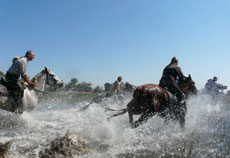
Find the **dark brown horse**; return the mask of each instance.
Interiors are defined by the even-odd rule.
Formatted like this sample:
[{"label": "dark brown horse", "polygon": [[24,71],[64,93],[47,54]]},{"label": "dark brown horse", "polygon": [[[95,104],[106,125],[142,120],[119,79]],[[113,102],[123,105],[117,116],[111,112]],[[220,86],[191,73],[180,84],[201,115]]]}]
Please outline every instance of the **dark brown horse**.
[{"label": "dark brown horse", "polygon": [[[186,104],[179,105],[171,104],[169,100],[169,96],[165,89],[159,86],[160,85],[150,84],[146,84],[136,88],[133,94],[133,99],[128,103],[127,108],[119,110],[107,109],[105,110],[110,111],[118,111],[118,112],[110,117],[114,117],[125,113],[128,112],[129,116],[129,122],[131,126],[132,127],[136,128],[137,127],[144,122],[145,122],[149,119],[148,118],[156,114],[159,114],[159,116],[164,117],[166,122],[170,119],[175,119],[173,120],[179,121],[181,127],[184,127],[185,121],[185,117],[187,109],[186,108]],[[190,75],[188,76],[190,77],[186,77],[182,84],[180,82],[179,86],[187,98],[189,94],[194,93],[198,92],[197,91],[195,84]],[[140,115],[141,113],[141,116],[137,121],[133,122],[133,115]]]}]

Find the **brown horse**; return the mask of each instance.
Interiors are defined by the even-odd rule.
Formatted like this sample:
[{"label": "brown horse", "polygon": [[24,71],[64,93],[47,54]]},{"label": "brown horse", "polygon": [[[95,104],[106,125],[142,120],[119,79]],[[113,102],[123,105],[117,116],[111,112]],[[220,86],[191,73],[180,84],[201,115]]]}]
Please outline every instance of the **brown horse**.
[{"label": "brown horse", "polygon": [[[186,104],[177,105],[170,103],[169,98],[169,96],[166,90],[158,85],[152,84],[146,84],[136,88],[133,94],[133,99],[128,103],[127,108],[119,110],[108,109],[108,108],[105,110],[110,111],[117,111],[119,112],[115,114],[110,117],[114,117],[125,113],[128,112],[129,116],[129,122],[131,126],[131,127],[135,128],[137,127],[148,120],[148,118],[156,114],[160,116],[165,118],[165,122],[168,122],[169,118],[174,120],[179,121],[181,127],[184,127],[185,121],[185,117],[187,109],[186,108]],[[197,90],[195,84],[190,75],[189,76],[188,78],[187,76],[183,82],[179,84],[179,86],[184,94],[185,94],[187,99],[189,94],[193,93],[196,94]],[[133,115],[140,115],[141,113],[141,116],[137,121],[133,122]]]}]

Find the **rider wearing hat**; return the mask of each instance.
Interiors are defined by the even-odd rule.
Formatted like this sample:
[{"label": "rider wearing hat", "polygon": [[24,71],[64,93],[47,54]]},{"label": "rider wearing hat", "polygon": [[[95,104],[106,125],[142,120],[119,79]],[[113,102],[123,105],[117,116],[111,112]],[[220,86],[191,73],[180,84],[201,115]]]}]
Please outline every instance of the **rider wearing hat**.
[{"label": "rider wearing hat", "polygon": [[164,68],[163,73],[163,74],[160,80],[160,84],[159,85],[164,88],[165,88],[175,95],[177,98],[178,103],[181,104],[181,102],[184,98],[184,95],[180,88],[179,89],[178,83],[184,80],[185,77],[184,76],[181,69],[178,65],[178,59],[175,57],[174,56],[171,60],[171,63]]},{"label": "rider wearing hat", "polygon": [[9,99],[11,103],[12,107],[12,111],[17,112],[17,111],[20,112],[21,110],[20,108],[22,103],[21,100],[22,97],[23,99],[23,90],[19,84],[18,83],[20,77],[25,80],[28,84],[29,85],[34,88],[36,85],[37,84],[31,81],[30,81],[26,73],[27,65],[28,62],[33,60],[35,56],[35,54],[32,50],[28,50],[25,55],[25,56],[14,60],[11,66],[8,70],[6,74],[7,87],[9,94]]}]

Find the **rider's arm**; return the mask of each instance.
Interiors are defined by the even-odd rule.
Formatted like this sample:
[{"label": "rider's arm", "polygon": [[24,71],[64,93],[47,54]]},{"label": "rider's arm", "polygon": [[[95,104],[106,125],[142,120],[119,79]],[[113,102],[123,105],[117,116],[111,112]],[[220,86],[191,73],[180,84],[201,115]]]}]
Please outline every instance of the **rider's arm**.
[{"label": "rider's arm", "polygon": [[179,80],[182,81],[186,78],[185,77],[180,67],[178,67],[178,70]]},{"label": "rider's arm", "polygon": [[36,86],[34,82],[30,81],[27,75],[26,74],[21,77],[32,87],[35,87]]}]

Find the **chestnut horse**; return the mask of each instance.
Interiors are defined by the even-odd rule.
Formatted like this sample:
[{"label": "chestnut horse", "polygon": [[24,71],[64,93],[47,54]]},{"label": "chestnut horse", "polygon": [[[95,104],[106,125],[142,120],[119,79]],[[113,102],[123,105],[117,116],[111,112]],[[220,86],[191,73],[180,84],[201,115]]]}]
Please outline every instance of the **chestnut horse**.
[{"label": "chestnut horse", "polygon": [[[148,118],[156,114],[160,116],[165,118],[165,122],[168,122],[169,118],[174,120],[179,121],[181,127],[184,127],[186,111],[187,111],[185,101],[183,104],[179,105],[172,104],[169,100],[169,96],[166,90],[158,85],[152,84],[146,84],[136,88],[133,94],[133,96],[132,100],[128,103],[127,108],[119,110],[115,110],[107,108],[106,110],[109,111],[117,111],[117,113],[109,117],[111,118],[125,113],[128,112],[129,116],[129,122],[132,128],[136,128],[137,127],[148,120]],[[190,77],[185,77],[185,80],[181,83],[179,83],[179,86],[182,91],[186,96],[187,99],[188,95],[192,93],[196,95],[197,91],[195,84],[190,75],[188,76]],[[134,122],[133,119],[133,115],[140,115],[141,113],[141,117],[138,120]]]}]

